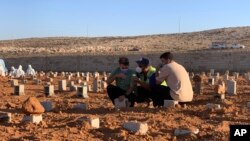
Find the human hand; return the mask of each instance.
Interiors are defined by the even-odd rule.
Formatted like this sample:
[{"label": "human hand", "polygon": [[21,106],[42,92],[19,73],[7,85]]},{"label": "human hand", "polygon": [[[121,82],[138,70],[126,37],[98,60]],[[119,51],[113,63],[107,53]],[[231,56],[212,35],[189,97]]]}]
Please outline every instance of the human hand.
[{"label": "human hand", "polygon": [[136,83],[140,82],[140,79],[138,77],[134,77],[133,79],[135,83],[136,81]]}]

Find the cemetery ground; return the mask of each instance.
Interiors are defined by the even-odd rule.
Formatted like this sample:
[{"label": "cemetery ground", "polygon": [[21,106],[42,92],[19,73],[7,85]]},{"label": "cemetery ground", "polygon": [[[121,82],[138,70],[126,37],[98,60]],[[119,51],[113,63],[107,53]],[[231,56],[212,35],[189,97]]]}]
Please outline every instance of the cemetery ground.
[{"label": "cemetery ground", "polygon": [[[77,96],[75,91],[70,91],[68,87],[67,90],[62,92],[58,91],[58,81],[67,78],[60,76],[55,77],[51,83],[55,86],[55,95],[47,97],[44,93],[44,88],[47,78],[44,76],[37,78],[41,80],[40,84],[29,78],[24,85],[25,95],[14,95],[14,89],[11,85],[10,78],[6,77],[0,77],[0,111],[3,112],[11,113],[11,122],[0,121],[0,140],[89,140],[175,140],[229,140],[229,124],[250,124],[250,119],[249,108],[247,108],[247,103],[250,99],[250,83],[241,76],[237,80],[237,95],[226,95],[224,100],[214,98],[214,86],[207,83],[202,84],[203,90],[201,95],[194,94],[194,102],[188,103],[169,108],[148,108],[146,103],[142,104],[136,104],[134,108],[115,109],[108,97],[106,91],[96,93],[92,92],[88,92],[88,98],[82,98]],[[22,105],[26,99],[34,95],[40,102],[49,101],[53,103],[53,109],[42,114],[43,120],[38,124],[22,121],[24,114],[22,109]],[[144,134],[135,133],[127,130],[122,125],[129,121],[137,121],[143,123],[147,123],[148,127],[148,131]],[[97,117],[100,121],[100,128],[93,128],[88,122],[81,120],[84,117]],[[192,133],[184,135],[175,135],[175,129],[198,129],[199,133]],[[213,108],[211,109],[207,107],[207,103],[220,104],[220,108]],[[88,105],[88,109],[75,108],[75,106],[84,103]],[[90,78],[88,84],[92,84],[94,78]],[[75,81],[79,79],[85,79],[72,77],[71,79]],[[22,84],[22,80],[19,78],[19,84]]]}]

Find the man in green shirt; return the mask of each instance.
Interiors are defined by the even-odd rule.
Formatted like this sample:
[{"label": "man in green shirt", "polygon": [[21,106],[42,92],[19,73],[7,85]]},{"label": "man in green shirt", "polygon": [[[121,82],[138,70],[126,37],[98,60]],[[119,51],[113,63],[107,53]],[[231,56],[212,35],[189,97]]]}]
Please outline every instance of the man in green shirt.
[{"label": "man in green shirt", "polygon": [[[119,60],[119,67],[114,70],[111,74],[107,81],[108,86],[107,87],[107,91],[108,95],[114,105],[114,99],[119,98],[120,101],[125,100],[123,99],[128,98],[129,102],[131,103],[130,107],[133,107],[134,105],[135,100],[136,96],[134,93],[134,83],[133,78],[135,75],[135,71],[131,69],[127,68],[129,67],[129,62],[128,58],[124,57],[120,57]],[[114,81],[115,81],[116,85],[114,85],[110,84]]]}]

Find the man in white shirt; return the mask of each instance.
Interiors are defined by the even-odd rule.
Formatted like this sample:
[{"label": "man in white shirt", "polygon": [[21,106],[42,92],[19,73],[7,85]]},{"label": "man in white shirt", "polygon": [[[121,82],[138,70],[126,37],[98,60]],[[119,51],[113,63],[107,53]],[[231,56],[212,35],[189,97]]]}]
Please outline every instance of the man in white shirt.
[{"label": "man in white shirt", "polygon": [[[177,63],[173,60],[173,54],[169,52],[165,52],[167,53],[163,53],[160,57],[162,64],[157,67],[156,76],[156,84],[157,84],[154,88],[154,99],[153,97],[154,106],[163,106],[164,104],[164,100],[176,100],[180,102],[188,102],[192,101],[193,97],[193,91],[191,83],[187,72],[183,66]],[[160,84],[165,80],[167,83],[168,87],[163,87],[158,84]]]}]

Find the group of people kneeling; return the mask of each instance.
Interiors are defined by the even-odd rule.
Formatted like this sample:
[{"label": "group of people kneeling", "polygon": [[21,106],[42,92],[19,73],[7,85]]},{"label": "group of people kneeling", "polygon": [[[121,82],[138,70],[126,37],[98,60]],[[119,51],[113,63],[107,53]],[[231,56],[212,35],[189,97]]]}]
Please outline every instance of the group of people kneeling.
[{"label": "group of people kneeling", "polygon": [[[173,59],[173,54],[169,52],[165,52],[160,56],[161,62],[156,68],[152,66],[147,58],[142,58],[136,62],[138,66],[135,70],[129,68],[129,59],[125,57],[120,57],[118,63],[119,61],[119,67],[114,70],[111,74],[107,81],[107,93],[113,104],[115,99],[117,98],[122,102],[126,97],[131,105],[128,106],[133,107],[135,103],[141,103],[145,102],[148,104],[152,101],[154,107],[160,107],[164,105],[164,100],[176,100],[180,102],[188,102],[192,101],[193,97],[193,92],[191,83],[187,72],[183,66],[177,63]],[[115,81],[115,85],[111,84]]]}]

